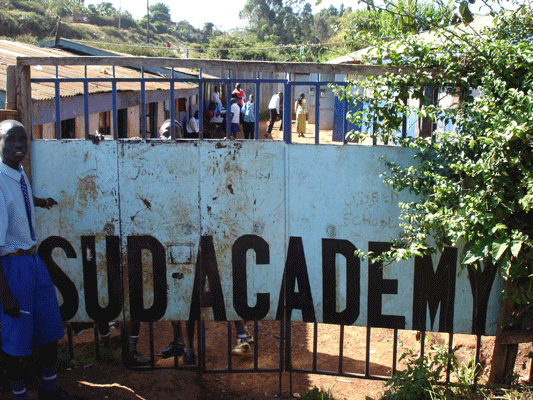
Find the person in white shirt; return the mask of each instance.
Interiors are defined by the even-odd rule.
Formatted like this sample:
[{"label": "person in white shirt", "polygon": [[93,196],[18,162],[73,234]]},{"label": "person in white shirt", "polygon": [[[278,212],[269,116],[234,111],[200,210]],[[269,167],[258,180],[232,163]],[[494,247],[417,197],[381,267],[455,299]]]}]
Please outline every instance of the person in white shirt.
[{"label": "person in white shirt", "polygon": [[190,118],[190,119],[187,123],[186,130],[188,139],[189,138],[197,138],[200,130],[199,129],[198,111],[195,111],[194,116]]},{"label": "person in white shirt", "polygon": [[[283,93],[279,92],[278,94],[273,95],[270,101],[269,106],[269,111],[270,117],[266,136],[271,133],[275,122],[279,115],[282,120],[282,114],[283,100]],[[283,124],[283,121],[282,121],[279,129],[281,132]]]},{"label": "person in white shirt", "polygon": [[237,94],[232,94],[231,101],[231,110],[230,108],[231,116],[231,132],[233,137],[236,138],[239,127],[240,119],[240,108],[237,103],[238,99],[236,95]]},{"label": "person in white shirt", "polygon": [[224,108],[223,109],[222,103],[220,99],[219,87],[215,85],[214,90],[211,94],[211,99],[210,97],[211,102],[215,103],[216,108],[215,112],[215,116],[219,116],[222,112]]},{"label": "person in white shirt", "polygon": [[46,266],[36,251],[37,239],[35,233],[35,206],[48,209],[57,203],[53,198],[44,199],[33,196],[27,177],[21,164],[28,151],[28,135],[23,125],[13,120],[0,121],[0,312],[2,360],[13,394],[13,399],[28,400],[24,379],[25,372],[22,358],[31,355],[34,347],[38,347],[38,356],[42,369],[42,383],[39,399],[54,400],[64,400],[78,398],[69,395],[57,385],[57,341],[64,336],[61,316],[55,288]]}]

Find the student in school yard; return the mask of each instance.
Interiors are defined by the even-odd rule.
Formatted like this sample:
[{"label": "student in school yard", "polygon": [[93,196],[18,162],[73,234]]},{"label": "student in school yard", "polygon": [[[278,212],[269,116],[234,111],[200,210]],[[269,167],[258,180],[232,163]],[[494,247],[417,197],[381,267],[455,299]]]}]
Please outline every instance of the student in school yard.
[{"label": "student in school yard", "polygon": [[198,138],[199,136],[199,115],[198,111],[195,111],[194,116],[189,119],[186,126],[186,133],[185,137],[188,138]]},{"label": "student in school yard", "polygon": [[38,357],[42,366],[42,387],[39,394],[39,400],[81,399],[76,396],[70,396],[57,385],[57,341],[64,336],[61,317],[55,289],[46,267],[36,251],[34,206],[48,209],[57,203],[54,199],[33,197],[27,178],[21,164],[28,151],[28,135],[23,125],[13,119],[0,122],[0,311],[2,358],[15,400],[27,400],[28,396],[23,379],[24,373],[21,357],[30,356],[34,345],[37,349]]},{"label": "student in school yard", "polygon": [[240,119],[240,109],[237,103],[237,97],[233,92],[231,100],[231,110],[230,108],[231,116],[231,133],[233,138],[236,138],[239,127]]},{"label": "student in school yard", "polygon": [[[150,362],[150,358],[143,355],[137,350],[137,346],[139,338],[140,328],[140,321],[132,321],[129,332],[129,356],[127,364],[130,367],[147,366]],[[111,350],[109,323],[108,321],[100,321],[98,325],[102,347],[108,350]]]},{"label": "student in school yard", "polygon": [[218,86],[215,86],[213,91],[211,94],[210,101],[215,103],[216,104],[220,103],[220,105],[222,104],[221,101],[220,97],[219,88]]},{"label": "student in school yard", "polygon": [[237,103],[240,109],[244,104],[244,100],[246,100],[246,96],[244,91],[245,90],[241,89],[241,84],[239,83],[237,83],[233,92],[231,93],[234,94],[235,94],[237,98]]},{"label": "student in school yard", "polygon": [[308,110],[307,103],[304,93],[301,93],[295,103],[296,115],[297,123],[297,127],[296,129],[299,137],[305,137],[306,129],[306,123]]},{"label": "student in school yard", "polygon": [[254,96],[255,95],[251,94],[248,101],[244,105],[241,110],[242,115],[243,113],[242,121],[244,136],[245,139],[254,139],[255,121],[255,111]]},{"label": "student in school yard", "polygon": [[[279,115],[281,119],[282,118],[281,114],[282,110],[283,98],[283,93],[279,92],[278,94],[274,94],[271,99],[269,105],[269,116],[270,114],[269,124],[265,136],[268,136],[272,131],[274,125]],[[279,130],[281,131],[283,122],[282,120]]]},{"label": "student in school yard", "polygon": [[185,337],[183,334],[182,326],[180,321],[172,321],[172,327],[174,332],[174,336],[178,340],[172,340],[166,348],[158,352],[159,356],[164,359],[175,356],[175,355],[183,357],[183,363],[187,365],[193,365],[197,363],[195,350],[193,342],[194,341],[195,321],[185,321]]}]

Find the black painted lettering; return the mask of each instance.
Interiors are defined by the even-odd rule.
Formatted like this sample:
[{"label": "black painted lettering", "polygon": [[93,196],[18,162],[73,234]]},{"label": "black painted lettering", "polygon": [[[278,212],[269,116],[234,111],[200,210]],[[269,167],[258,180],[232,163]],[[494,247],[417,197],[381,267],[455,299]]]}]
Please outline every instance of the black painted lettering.
[{"label": "black painted lettering", "polygon": [[[382,294],[398,294],[398,280],[383,279],[383,267],[381,263],[377,262],[369,262],[368,301],[368,324],[373,327],[386,328],[391,328],[405,329],[405,316],[385,315],[382,314]],[[390,249],[390,244],[386,242],[369,242],[369,250],[377,255]]]},{"label": "black painted lettering", "polygon": [[248,307],[247,290],[246,255],[248,250],[251,249],[255,251],[256,257],[256,264],[263,265],[270,263],[269,246],[265,240],[256,235],[245,235],[238,238],[235,242],[232,249],[233,279],[233,302],[235,310],[240,317],[245,320],[262,320],[267,314],[270,307],[270,293],[258,293],[255,307]]},{"label": "black painted lettering", "polygon": [[457,249],[452,247],[446,247],[441,256],[436,271],[434,269],[431,256],[420,257],[416,257],[414,263],[414,274],[413,311],[413,329],[420,330],[426,330],[426,320],[427,310],[429,307],[430,319],[430,330],[433,330],[438,308],[440,303],[439,325],[438,332],[453,332],[454,303],[455,293],[455,282],[457,258]]},{"label": "black painted lettering", "polygon": [[63,298],[63,303],[60,307],[61,316],[64,321],[72,319],[77,313],[79,305],[79,296],[75,285],[54,261],[52,255],[52,251],[56,248],[61,248],[65,253],[67,258],[77,258],[75,251],[71,244],[64,238],[57,236],[50,236],[41,242],[38,250],[38,254],[45,264],[51,277],[53,283],[57,287]]},{"label": "black painted lettering", "polygon": [[497,269],[497,265],[488,260],[482,271],[482,266],[478,264],[477,268],[475,270],[470,267],[467,269],[473,298],[472,334],[480,335],[484,335],[486,326],[488,303],[490,295],[496,275]]},{"label": "black painted lettering", "polygon": [[[147,235],[145,236],[128,236],[127,241],[128,274],[129,282],[129,293],[131,320],[148,321],[156,321],[163,317],[166,311],[167,305],[166,257],[165,249],[161,243],[152,236]],[[149,309],[144,309],[143,290],[142,251],[143,249],[150,251],[152,255],[153,285],[153,304]]]},{"label": "black painted lettering", "polygon": [[[323,323],[330,323],[352,325],[357,319],[360,312],[360,260],[355,255],[356,247],[350,242],[346,240],[332,239],[322,239],[322,259],[323,281]],[[340,254],[344,256],[346,260],[346,309],[340,312],[336,311],[337,302],[336,293],[336,254]]]},{"label": "black painted lettering", "polygon": [[[290,321],[293,309],[301,309],[304,322],[315,322],[316,319],[309,280],[303,245],[301,237],[290,237],[286,262],[276,317],[277,320],[284,320],[283,308],[285,303],[286,311],[286,318]],[[297,279],[299,292],[295,292]]]},{"label": "black painted lettering", "polygon": [[[219,321],[223,321],[227,320],[223,293],[218,268],[214,245],[212,236],[201,236],[194,281],[189,320],[200,320],[202,307],[211,307],[213,311],[214,320]],[[205,286],[207,281],[209,287]]]},{"label": "black painted lettering", "polygon": [[111,321],[119,316],[122,308],[122,296],[123,292],[120,268],[120,240],[118,236],[106,236],[106,242],[107,280],[107,290],[109,302],[108,306],[104,307],[100,307],[98,298],[97,265],[95,243],[95,236],[82,236],[81,239],[85,301],[87,315],[95,321]]}]

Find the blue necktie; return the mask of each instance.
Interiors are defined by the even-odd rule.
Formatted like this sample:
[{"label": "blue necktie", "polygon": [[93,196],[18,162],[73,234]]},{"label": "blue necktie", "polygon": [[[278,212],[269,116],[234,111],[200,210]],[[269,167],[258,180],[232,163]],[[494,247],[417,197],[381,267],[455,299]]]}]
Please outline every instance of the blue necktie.
[{"label": "blue necktie", "polygon": [[36,238],[34,230],[32,223],[32,214],[31,205],[29,197],[28,188],[23,175],[21,175],[21,181],[20,179],[21,188],[24,198],[26,211],[28,219],[30,229],[31,239],[35,241],[36,241]]}]

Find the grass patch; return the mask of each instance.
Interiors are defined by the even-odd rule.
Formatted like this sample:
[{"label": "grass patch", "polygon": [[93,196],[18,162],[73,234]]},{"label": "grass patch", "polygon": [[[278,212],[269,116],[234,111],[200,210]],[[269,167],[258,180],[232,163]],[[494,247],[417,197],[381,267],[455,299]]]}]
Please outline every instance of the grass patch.
[{"label": "grass patch", "polygon": [[314,387],[314,388],[303,393],[300,393],[300,398],[307,400],[335,400],[329,388],[327,391],[325,391],[317,387]]}]

